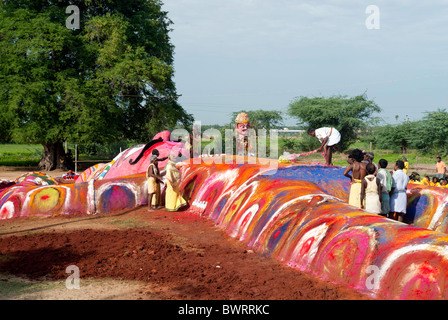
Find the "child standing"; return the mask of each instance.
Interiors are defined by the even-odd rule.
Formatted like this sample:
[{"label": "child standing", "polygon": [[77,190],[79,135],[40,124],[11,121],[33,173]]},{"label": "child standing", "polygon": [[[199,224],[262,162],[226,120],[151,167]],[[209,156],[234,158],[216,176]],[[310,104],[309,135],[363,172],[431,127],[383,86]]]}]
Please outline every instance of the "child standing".
[{"label": "child standing", "polygon": [[380,199],[381,191],[381,185],[380,180],[373,174],[376,172],[376,168],[373,163],[369,163],[366,167],[367,175],[362,181],[361,190],[361,194],[362,208],[368,212],[378,214],[382,213],[381,198]]},{"label": "child standing", "polygon": [[390,199],[389,192],[391,191],[392,185],[392,177],[390,173],[387,169],[388,161],[384,159],[380,159],[378,165],[379,163],[379,169],[377,175],[377,177],[380,181],[382,187],[381,190],[382,215],[388,215],[390,211]]},{"label": "child standing", "polygon": [[408,174],[409,167],[409,163],[406,157],[402,157],[402,160],[404,164],[403,172],[406,174]]}]

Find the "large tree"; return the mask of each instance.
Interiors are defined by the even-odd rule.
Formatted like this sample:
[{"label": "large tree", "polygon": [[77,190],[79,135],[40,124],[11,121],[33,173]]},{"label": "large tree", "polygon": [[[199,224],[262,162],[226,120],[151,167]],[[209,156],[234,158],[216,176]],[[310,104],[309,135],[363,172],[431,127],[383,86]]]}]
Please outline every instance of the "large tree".
[{"label": "large tree", "polygon": [[[0,14],[0,120],[9,123],[8,131],[16,142],[41,143],[44,147],[44,153],[39,166],[41,170],[51,170],[57,167],[64,167],[65,152],[62,146],[64,141],[105,143],[125,138],[147,140],[156,132],[162,129],[172,129],[179,122],[186,126],[191,125],[193,118],[177,102],[178,95],[173,80],[173,46],[170,42],[169,33],[171,23],[159,0],[90,0],[68,1],[52,0],[1,0]],[[69,16],[66,12],[67,5],[76,5],[80,10],[80,29],[70,31],[66,26],[66,21]]]},{"label": "large tree", "polygon": [[352,97],[338,95],[329,97],[316,97],[310,98],[303,96],[297,98],[291,102],[288,108],[288,114],[298,120],[298,124],[304,127],[318,128],[327,126],[334,127],[341,132],[341,141],[337,146],[339,150],[345,150],[351,143],[355,141],[358,132],[374,122],[377,119],[373,117],[373,114],[381,111],[381,108],[373,101],[368,99],[365,93],[364,94]]}]

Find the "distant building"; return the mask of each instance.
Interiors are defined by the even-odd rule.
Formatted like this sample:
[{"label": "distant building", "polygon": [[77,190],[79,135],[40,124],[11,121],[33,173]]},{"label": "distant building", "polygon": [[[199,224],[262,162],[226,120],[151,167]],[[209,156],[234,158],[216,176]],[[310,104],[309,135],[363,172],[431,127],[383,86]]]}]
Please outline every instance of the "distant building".
[{"label": "distant building", "polygon": [[300,134],[300,135],[306,132],[304,131],[306,130],[291,130],[287,128],[282,128],[284,129],[278,130],[278,133],[289,134]]}]

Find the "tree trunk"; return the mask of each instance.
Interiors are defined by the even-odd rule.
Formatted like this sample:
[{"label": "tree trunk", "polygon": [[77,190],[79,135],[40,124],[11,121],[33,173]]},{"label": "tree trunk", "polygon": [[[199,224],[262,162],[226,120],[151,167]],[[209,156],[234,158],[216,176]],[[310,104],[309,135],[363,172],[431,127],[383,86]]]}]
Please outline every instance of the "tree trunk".
[{"label": "tree trunk", "polygon": [[44,148],[44,152],[37,168],[42,171],[49,171],[57,169],[68,170],[74,170],[73,161],[70,151],[66,154],[64,150],[62,142],[58,142],[54,143],[42,143]]}]

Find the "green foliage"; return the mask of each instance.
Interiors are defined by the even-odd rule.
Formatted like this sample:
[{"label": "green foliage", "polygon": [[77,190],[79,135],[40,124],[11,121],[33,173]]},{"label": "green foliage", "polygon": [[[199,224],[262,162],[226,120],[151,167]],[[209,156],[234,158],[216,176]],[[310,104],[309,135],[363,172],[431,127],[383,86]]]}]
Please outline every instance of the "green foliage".
[{"label": "green foliage", "polygon": [[395,151],[399,150],[402,154],[406,154],[408,148],[413,147],[414,136],[416,135],[415,128],[411,122],[405,122],[398,125],[388,125],[381,127],[376,128],[374,131],[374,143],[377,148],[386,149],[390,149]]},{"label": "green foliage", "polygon": [[305,134],[299,138],[289,137],[279,138],[278,144],[279,148],[278,154],[280,155],[284,152],[295,153],[301,153],[311,151],[317,149],[320,145],[319,141],[315,138]]},{"label": "green foliage", "polygon": [[438,109],[437,111],[431,112],[426,112],[426,116],[420,121],[413,123],[414,131],[413,139],[415,147],[419,149],[423,152],[435,154],[441,156],[446,156],[448,153],[448,112],[444,109]]},{"label": "green foliage", "polygon": [[128,148],[139,144],[133,141],[117,141],[108,144],[104,144],[94,143],[90,142],[77,145],[78,149],[78,157],[83,160],[86,156],[93,159],[112,159],[122,151]]},{"label": "green foliage", "polygon": [[106,1],[84,0],[76,2],[81,11],[81,29],[73,31],[66,28],[65,21],[69,16],[64,12],[69,3],[60,1],[40,0],[26,0],[10,1],[2,0],[0,10],[0,122],[10,125],[0,127],[2,136],[11,135],[15,141],[30,143],[55,143],[67,140],[79,142],[102,143],[125,139],[147,140],[161,129],[171,129],[179,122],[187,126],[194,120],[177,102],[177,94],[173,80],[173,49],[168,34],[171,22],[161,8],[161,2],[156,0],[110,0]]},{"label": "green foliage", "polygon": [[301,147],[301,140],[288,137],[284,138],[280,138],[278,143],[279,149],[279,155],[283,154],[283,152],[296,153]]},{"label": "green foliage", "polygon": [[381,108],[373,101],[368,99],[366,94],[353,97],[342,96],[320,97],[309,98],[303,96],[295,99],[288,107],[288,114],[293,117],[298,119],[299,123],[304,127],[309,127],[316,128],[329,126],[338,129],[341,133],[341,141],[338,145],[338,150],[345,150],[350,144],[356,140],[357,132],[374,123],[377,119],[372,117],[374,113],[380,112]]},{"label": "green foliage", "polygon": [[377,148],[387,149],[401,152],[402,154],[406,154],[408,149],[416,149],[423,153],[444,156],[448,155],[448,142],[446,138],[448,135],[448,113],[443,109],[438,111],[430,112],[426,112],[426,116],[422,120],[411,122],[406,122],[396,125],[387,125],[382,127],[378,127],[373,130],[373,139],[374,143]]}]

